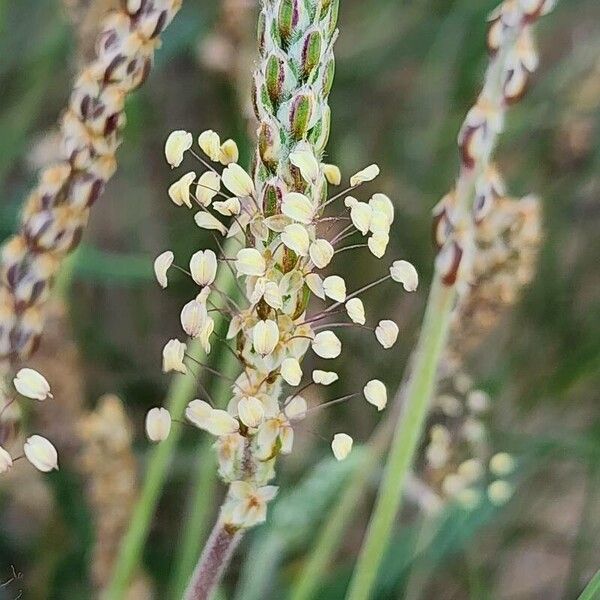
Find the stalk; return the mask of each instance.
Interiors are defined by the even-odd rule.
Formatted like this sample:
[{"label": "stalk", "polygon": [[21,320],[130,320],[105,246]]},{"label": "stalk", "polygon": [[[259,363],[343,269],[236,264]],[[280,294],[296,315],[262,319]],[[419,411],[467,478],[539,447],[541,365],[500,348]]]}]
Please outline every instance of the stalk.
[{"label": "stalk", "polygon": [[401,504],[403,487],[421,437],[430,400],[435,388],[437,368],[443,354],[458,290],[469,282],[469,267],[473,258],[474,224],[479,216],[476,200],[488,189],[493,203],[495,182],[489,174],[491,157],[496,145],[508,105],[521,98],[530,73],[537,67],[537,57],[530,38],[530,24],[553,7],[553,2],[541,0],[537,6],[524,9],[507,0],[492,14],[488,39],[491,61],[486,74],[484,86],[477,103],[467,116],[459,137],[461,168],[455,192],[443,200],[436,213],[436,240],[440,246],[436,266],[436,271],[416,352],[414,369],[408,383],[406,402],[397,425],[373,512],[359,556],[347,596],[348,600],[365,600],[371,596],[381,562],[394,530],[394,522]]}]

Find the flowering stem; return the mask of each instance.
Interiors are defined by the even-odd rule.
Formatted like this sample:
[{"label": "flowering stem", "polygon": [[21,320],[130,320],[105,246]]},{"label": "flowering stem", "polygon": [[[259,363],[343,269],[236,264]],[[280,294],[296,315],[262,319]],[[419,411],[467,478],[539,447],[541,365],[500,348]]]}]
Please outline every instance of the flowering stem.
[{"label": "flowering stem", "polygon": [[408,385],[405,403],[392,443],[375,507],[357,563],[348,595],[349,600],[362,600],[368,598],[378,573],[378,568],[387,545],[383,540],[388,540],[401,501],[403,485],[419,442],[430,399],[434,389],[437,367],[445,345],[451,320],[451,313],[456,294],[454,288],[444,286],[440,279],[436,276],[431,289],[423,326],[416,351],[414,367]]},{"label": "flowering stem", "polygon": [[242,533],[238,530],[232,530],[218,521],[215,525],[207,542],[193,575],[185,595],[185,600],[207,600],[211,598],[220,580],[225,569],[229,563],[234,552],[242,537]]}]

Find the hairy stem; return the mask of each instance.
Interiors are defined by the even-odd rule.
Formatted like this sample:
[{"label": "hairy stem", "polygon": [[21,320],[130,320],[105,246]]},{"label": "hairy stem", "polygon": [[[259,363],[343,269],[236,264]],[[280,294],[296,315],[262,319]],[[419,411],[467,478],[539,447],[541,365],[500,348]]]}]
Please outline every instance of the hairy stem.
[{"label": "hairy stem", "polygon": [[234,552],[242,537],[242,533],[238,530],[232,530],[219,521],[215,525],[192,577],[185,595],[185,600],[207,600],[211,598]]}]

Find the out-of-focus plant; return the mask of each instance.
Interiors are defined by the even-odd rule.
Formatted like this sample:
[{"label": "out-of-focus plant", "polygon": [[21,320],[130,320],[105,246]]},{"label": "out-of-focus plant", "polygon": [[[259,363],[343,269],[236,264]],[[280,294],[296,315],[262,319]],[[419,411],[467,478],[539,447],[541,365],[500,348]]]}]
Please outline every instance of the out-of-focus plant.
[{"label": "out-of-focus plant", "polygon": [[403,484],[416,451],[435,384],[437,369],[445,347],[453,309],[459,294],[466,293],[473,275],[473,264],[476,256],[475,229],[493,212],[497,199],[503,195],[503,185],[491,162],[498,136],[503,128],[505,114],[509,105],[520,99],[525,91],[528,80],[538,63],[531,32],[531,25],[554,7],[554,0],[538,0],[526,1],[506,0],[491,15],[487,41],[491,58],[482,91],[475,105],[468,113],[458,137],[461,166],[455,189],[441,201],[434,211],[434,241],[438,249],[435,275],[412,370],[407,387],[406,402],[394,436],[376,503],[350,586],[349,595],[350,600],[362,600],[369,597],[392,532],[394,520],[401,502]]}]

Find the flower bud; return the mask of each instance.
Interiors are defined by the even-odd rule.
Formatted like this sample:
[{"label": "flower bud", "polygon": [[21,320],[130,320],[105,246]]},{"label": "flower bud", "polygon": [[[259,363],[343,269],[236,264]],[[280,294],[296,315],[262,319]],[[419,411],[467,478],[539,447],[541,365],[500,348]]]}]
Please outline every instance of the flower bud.
[{"label": "flower bud", "polygon": [[24,445],[24,452],[27,459],[35,468],[42,472],[49,472],[53,470],[58,470],[58,457],[56,449],[49,440],[39,435],[33,435],[27,439]]},{"label": "flower bud", "polygon": [[375,379],[368,382],[365,386],[363,390],[364,395],[367,401],[377,407],[378,411],[380,411],[384,409],[387,403],[387,392],[385,386],[381,381]]},{"label": "flower bud", "polygon": [[193,141],[192,134],[182,130],[178,130],[172,132],[168,137],[165,146],[165,156],[168,163],[174,168],[179,166],[183,160],[184,153],[191,148]]},{"label": "flower bud", "polygon": [[305,138],[308,130],[312,115],[314,101],[311,96],[304,94],[300,94],[293,99],[292,106],[290,112],[290,127],[293,137],[298,140]]},{"label": "flower bud", "polygon": [[332,450],[335,457],[339,462],[347,458],[350,453],[352,449],[353,441],[352,437],[344,433],[339,433],[334,435],[331,445]]},{"label": "flower bud", "polygon": [[305,79],[308,79],[314,69],[319,63],[321,56],[322,39],[319,30],[312,30],[304,39],[302,47],[301,66],[303,75]]},{"label": "flower bud", "polygon": [[164,441],[169,435],[171,427],[171,416],[168,409],[156,407],[149,410],[146,417],[146,421],[145,425],[146,429],[146,433],[149,439],[154,442]]},{"label": "flower bud", "polygon": [[14,386],[19,394],[25,397],[36,400],[42,401],[53,397],[50,391],[50,386],[46,379],[41,374],[34,370],[29,368],[24,368],[19,370],[13,381]]}]

